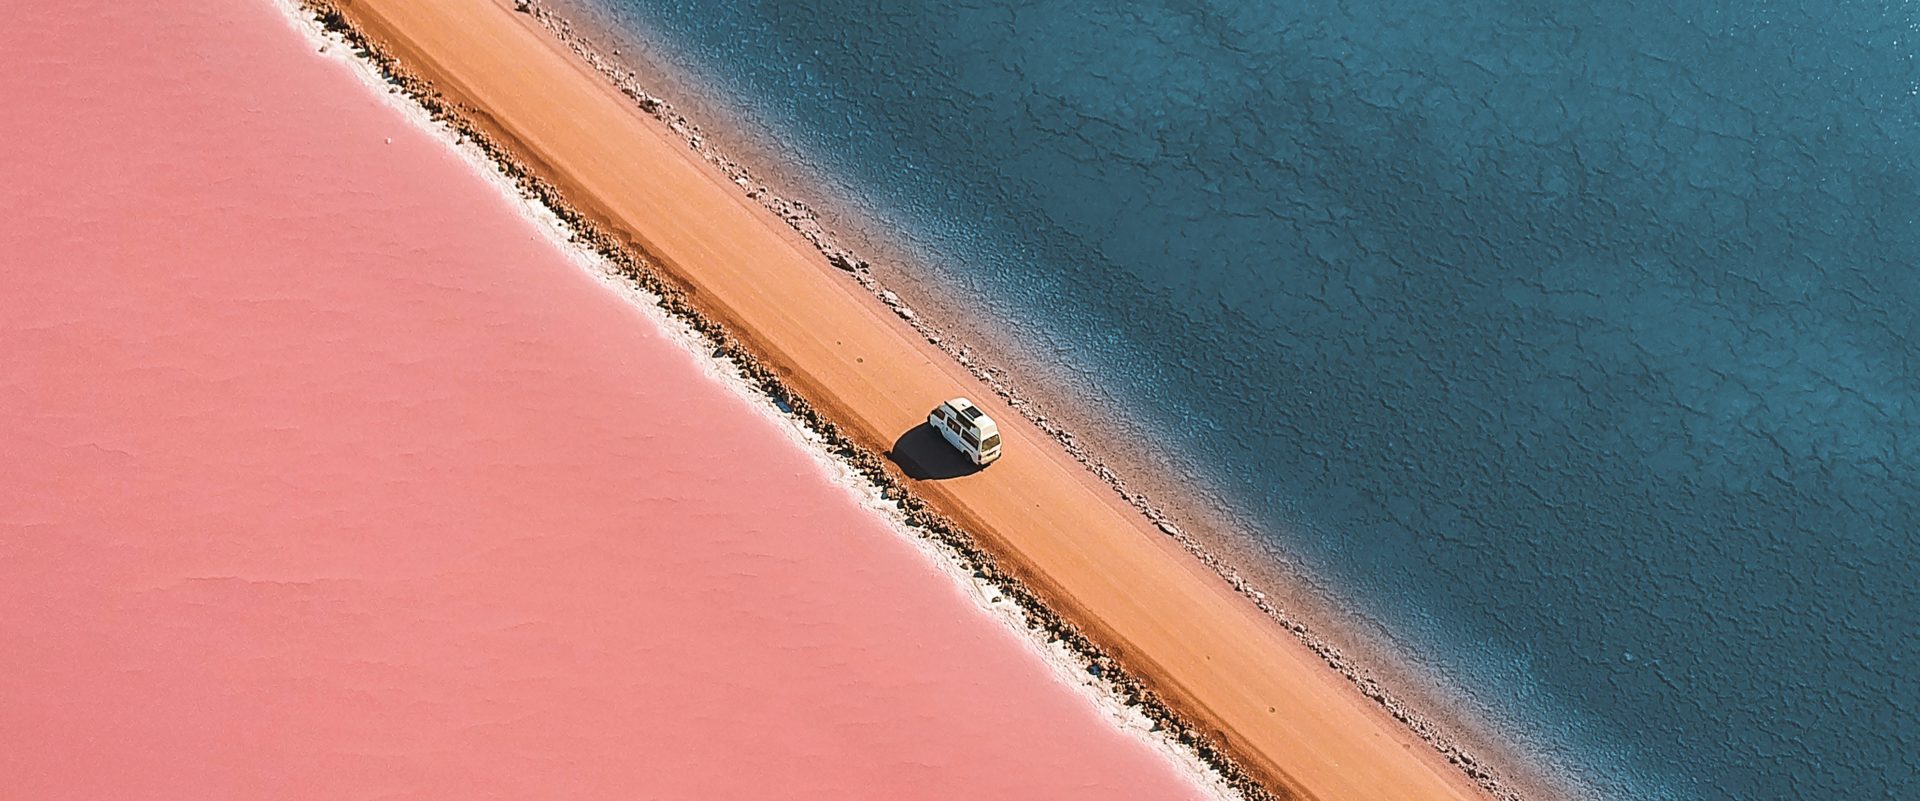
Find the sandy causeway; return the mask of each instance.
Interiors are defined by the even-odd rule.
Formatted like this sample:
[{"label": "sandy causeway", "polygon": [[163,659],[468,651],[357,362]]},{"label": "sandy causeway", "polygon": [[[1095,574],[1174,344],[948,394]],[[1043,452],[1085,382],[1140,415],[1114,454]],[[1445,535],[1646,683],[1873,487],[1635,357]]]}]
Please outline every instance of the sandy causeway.
[{"label": "sandy causeway", "polygon": [[[965,528],[1053,609],[1083,630],[1277,796],[1306,799],[1463,799],[1484,797],[1469,779],[1068,457],[1056,444],[920,336],[774,215],[749,200],[671,131],[639,110],[510,0],[349,0],[336,7],[408,71],[427,81],[523,165],[558,188],[568,204],[645,256],[649,263],[866,450],[889,453],[923,479],[901,476],[913,492]],[[938,400],[968,394],[1002,423],[1006,457],[989,469],[970,473],[911,433]]]}]

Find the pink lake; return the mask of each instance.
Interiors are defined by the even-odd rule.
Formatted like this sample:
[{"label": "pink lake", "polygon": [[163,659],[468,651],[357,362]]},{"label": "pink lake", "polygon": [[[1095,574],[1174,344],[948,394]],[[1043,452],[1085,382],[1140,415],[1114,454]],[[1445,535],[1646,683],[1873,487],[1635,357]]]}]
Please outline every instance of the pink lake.
[{"label": "pink lake", "polygon": [[12,7],[0,29],[0,659],[0,797],[28,799],[413,798],[802,799],[1169,799],[1202,795],[1169,761],[1118,727],[744,399],[721,384],[649,319],[573,263],[461,160],[313,45],[268,0],[91,0]]}]

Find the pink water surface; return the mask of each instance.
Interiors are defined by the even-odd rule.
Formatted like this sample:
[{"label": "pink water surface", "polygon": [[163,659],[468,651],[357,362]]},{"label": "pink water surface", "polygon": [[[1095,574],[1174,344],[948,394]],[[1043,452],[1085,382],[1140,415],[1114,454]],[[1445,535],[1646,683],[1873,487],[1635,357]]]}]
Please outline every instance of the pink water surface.
[{"label": "pink water surface", "polygon": [[1171,766],[1106,720],[747,404],[710,379],[643,315],[574,266],[471,170],[304,39],[267,0],[93,0],[13,6],[0,30],[0,799],[418,798],[803,799],[1178,798],[1197,794]]}]

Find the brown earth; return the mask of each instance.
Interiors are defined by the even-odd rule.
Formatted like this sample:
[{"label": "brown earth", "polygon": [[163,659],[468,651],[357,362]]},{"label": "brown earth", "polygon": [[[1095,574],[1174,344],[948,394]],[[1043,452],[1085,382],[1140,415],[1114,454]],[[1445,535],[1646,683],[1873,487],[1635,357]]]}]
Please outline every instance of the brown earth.
[{"label": "brown earth", "polygon": [[[566,203],[639,252],[703,314],[722,323],[750,352],[862,447],[894,458],[910,490],[959,524],[1058,614],[1076,625],[1277,796],[1304,799],[1484,799],[1471,780],[1111,491],[1046,435],[933,346],[781,220],[749,199],[660,122],[646,115],[510,0],[334,0],[331,4],[408,71],[422,78],[521,164],[558,189]],[[970,396],[1002,424],[1005,457],[987,469],[973,470],[922,427],[930,407],[956,394]]]}]

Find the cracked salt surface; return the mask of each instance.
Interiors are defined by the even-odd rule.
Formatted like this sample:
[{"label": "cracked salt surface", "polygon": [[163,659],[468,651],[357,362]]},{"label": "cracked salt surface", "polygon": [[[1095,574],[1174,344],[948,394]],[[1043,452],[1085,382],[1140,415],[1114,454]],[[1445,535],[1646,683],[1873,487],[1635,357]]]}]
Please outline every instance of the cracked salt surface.
[{"label": "cracked salt surface", "polygon": [[971,343],[1022,369],[1015,384],[1059,387],[1089,408],[1121,409],[1108,441],[1174,431],[1163,469],[1231,501],[1266,556],[1314,583],[1471,708],[1603,798],[1886,795],[1920,783],[1920,731],[1892,711],[1918,706],[1920,592],[1906,574],[1919,524],[1919,241],[1910,9],[1727,7],[1708,3],[1544,6],[1522,19],[1504,4],[1211,4],[1203,14],[1155,3],[1108,9],[974,2],[876,13],[850,2],[752,10],[619,0],[604,5],[747,129],[763,131],[822,172],[830,193],[915,257],[930,290],[891,285],[926,320],[924,297],[995,297],[976,330],[1018,330],[1021,340]]},{"label": "cracked salt surface", "polygon": [[[833,445],[792,415],[793,410],[784,400],[767,396],[750,383],[737,362],[715,351],[713,343],[661,306],[660,298],[635,285],[606,259],[580,245],[573,231],[544,205],[519,190],[482,151],[434,120],[413,101],[388,93],[389,105],[456,153],[528,219],[537,224],[551,246],[646,315],[646,319],[676,342],[709,379],[723,386],[785,434],[828,479],[848,492],[937,568],[986,615],[998,621],[1046,665],[1060,684],[1072,688],[1115,726],[1132,734],[1215,799],[1238,798],[1219,773],[1165,733],[1139,706],[1128,702],[1110,682],[1101,681],[1101,671],[1061,640],[1046,638],[1028,613],[1004,595],[995,583],[978,575],[959,561],[953,552],[931,541],[908,522],[898,501],[835,455]],[[391,88],[386,78],[337,39],[316,28],[310,18],[291,0],[275,0],[308,37],[322,43],[319,51],[348,66],[373,90]]]}]

